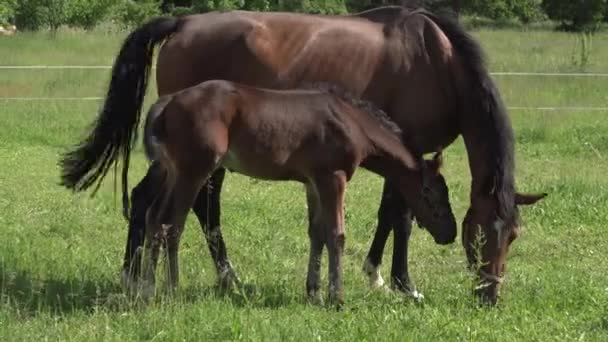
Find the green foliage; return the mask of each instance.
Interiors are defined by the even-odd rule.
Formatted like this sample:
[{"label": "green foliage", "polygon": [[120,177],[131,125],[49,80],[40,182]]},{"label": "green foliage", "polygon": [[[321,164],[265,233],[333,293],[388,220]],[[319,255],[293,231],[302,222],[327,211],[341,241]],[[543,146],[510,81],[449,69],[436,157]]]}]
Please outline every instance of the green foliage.
[{"label": "green foliage", "polygon": [[15,12],[17,4],[17,0],[3,0],[0,4],[0,25],[5,25],[13,21],[14,20]]},{"label": "green foliage", "polygon": [[170,9],[169,13],[173,16],[178,16],[189,15],[195,13],[196,13],[192,7],[187,7],[180,6],[171,8]]},{"label": "green foliage", "polygon": [[119,0],[71,0],[68,7],[68,11],[67,24],[76,27],[81,27],[87,29],[91,29],[108,17],[113,6],[117,4]]},{"label": "green foliage", "polygon": [[604,18],[608,12],[608,0],[542,0],[542,7],[550,18],[561,23],[560,28],[569,31],[578,31],[591,32],[596,31],[599,27],[600,23]]},{"label": "green foliage", "polygon": [[133,27],[140,24],[149,18],[160,14],[160,1],[156,0],[122,0],[114,9],[113,17],[126,27]]},{"label": "green foliage", "polygon": [[54,31],[60,26],[66,22],[68,10],[68,0],[18,0],[15,12],[15,18],[16,24],[19,29],[32,30],[36,30],[42,28],[49,28]]},{"label": "green foliage", "polygon": [[489,18],[495,20],[503,21],[511,19],[518,19],[525,23],[542,18],[543,14],[539,1],[535,0],[463,0],[462,3],[464,12]]}]

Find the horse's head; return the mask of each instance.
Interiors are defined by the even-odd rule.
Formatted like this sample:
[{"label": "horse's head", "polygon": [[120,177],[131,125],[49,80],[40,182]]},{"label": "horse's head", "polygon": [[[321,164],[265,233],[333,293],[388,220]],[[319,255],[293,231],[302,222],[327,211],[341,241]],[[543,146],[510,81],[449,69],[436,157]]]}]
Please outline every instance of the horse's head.
[{"label": "horse's head", "polygon": [[424,160],[424,164],[421,170],[421,182],[414,184],[408,184],[402,188],[406,200],[420,226],[426,228],[433,237],[436,243],[441,244],[448,244],[454,242],[457,232],[457,226],[449,200],[449,192],[444,178],[440,172],[442,161],[442,157],[441,152],[437,152],[434,156],[432,160]]},{"label": "horse's head", "polygon": [[510,217],[504,219],[497,216],[497,204],[494,198],[473,198],[471,207],[468,211],[463,222],[462,240],[466,253],[469,267],[477,271],[480,283],[475,287],[475,292],[485,303],[496,304],[506,265],[506,258],[510,245],[520,235],[520,221],[518,205],[531,205],[543,198],[548,194],[524,194],[516,193],[514,197],[513,209]]}]

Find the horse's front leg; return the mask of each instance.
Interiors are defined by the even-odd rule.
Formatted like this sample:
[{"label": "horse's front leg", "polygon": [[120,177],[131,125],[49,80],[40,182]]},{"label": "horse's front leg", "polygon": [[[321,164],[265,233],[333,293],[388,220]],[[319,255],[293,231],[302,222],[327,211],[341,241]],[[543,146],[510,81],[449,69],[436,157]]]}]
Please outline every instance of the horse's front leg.
[{"label": "horse's front leg", "polygon": [[392,223],[394,235],[393,258],[391,272],[391,283],[392,287],[412,297],[419,302],[425,297],[419,292],[415,288],[409,277],[408,262],[408,250],[412,227],[412,212],[406,205],[404,201],[399,198],[399,196],[395,196],[394,209],[392,217]]},{"label": "horse's front leg", "polygon": [[393,194],[390,190],[389,182],[385,181],[381,198],[380,206],[377,214],[378,220],[378,224],[370,248],[363,266],[363,270],[369,279],[369,283],[372,288],[378,288],[384,286],[384,280],[381,274],[380,269],[385,245],[392,228],[392,222],[391,218],[392,214],[392,202],[391,197]]},{"label": "horse's front leg", "polygon": [[225,174],[225,169],[221,168],[216,170],[208,181],[206,185],[202,187],[196,199],[192,208],[197,217],[208,245],[209,250],[215,266],[218,278],[218,285],[222,288],[227,288],[234,284],[239,282],[238,277],[232,266],[227,255],[227,249],[223,237],[220,224],[221,216],[221,201],[220,197]]}]

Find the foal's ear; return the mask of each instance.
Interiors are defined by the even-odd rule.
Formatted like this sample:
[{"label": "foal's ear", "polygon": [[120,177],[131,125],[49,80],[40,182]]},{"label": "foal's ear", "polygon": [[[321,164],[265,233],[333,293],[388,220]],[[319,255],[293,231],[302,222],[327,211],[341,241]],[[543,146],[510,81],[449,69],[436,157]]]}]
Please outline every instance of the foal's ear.
[{"label": "foal's ear", "polygon": [[442,151],[440,148],[433,156],[431,160],[427,160],[426,162],[427,166],[433,174],[438,174],[441,167],[442,167],[443,163],[443,158]]},{"label": "foal's ear", "polygon": [[529,205],[534,204],[548,195],[547,193],[529,194],[516,193],[515,196],[515,204],[518,205]]}]

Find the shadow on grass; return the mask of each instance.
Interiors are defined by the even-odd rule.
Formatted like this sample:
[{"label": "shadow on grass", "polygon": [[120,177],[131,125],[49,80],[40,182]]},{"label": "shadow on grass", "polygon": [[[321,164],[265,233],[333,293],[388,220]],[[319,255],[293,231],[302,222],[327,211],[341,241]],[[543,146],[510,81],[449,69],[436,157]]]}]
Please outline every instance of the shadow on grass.
[{"label": "shadow on grass", "polygon": [[[93,313],[100,309],[105,311],[116,312],[128,311],[134,309],[144,309],[147,305],[140,299],[127,297],[117,279],[99,279],[91,280],[75,278],[62,279],[51,276],[43,280],[27,271],[20,270],[16,271],[9,269],[4,265],[0,265],[0,308],[17,311],[19,315],[36,316],[42,313],[57,316],[69,315],[76,312]],[[179,289],[176,296],[168,296],[162,291],[163,281],[159,281],[157,287],[157,294],[151,304],[193,303],[207,299],[227,301],[236,307],[246,307],[276,309],[291,305],[299,305],[308,303],[302,294],[295,294],[289,287],[282,284],[268,284],[260,285],[247,283],[229,290],[223,290],[215,286],[195,286]]]},{"label": "shadow on grass", "polygon": [[57,315],[67,314],[78,311],[91,312],[97,307],[105,305],[117,294],[122,293],[119,284],[102,280],[91,280],[72,278],[64,279],[50,278],[41,280],[26,271],[10,271],[3,264],[0,268],[0,296],[2,305],[17,310],[22,314],[34,316],[42,312]]},{"label": "shadow on grass", "polygon": [[301,305],[307,303],[306,299],[303,294],[293,292],[292,289],[281,284],[262,284],[244,283],[229,290],[219,288],[216,286],[208,286],[204,287],[196,286],[180,289],[179,294],[180,299],[186,302],[195,302],[207,298],[212,298],[227,301],[236,307],[248,307],[272,309],[276,309],[292,305]]}]

